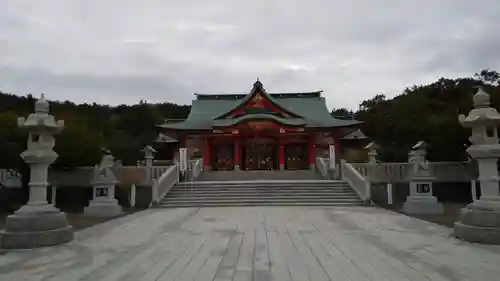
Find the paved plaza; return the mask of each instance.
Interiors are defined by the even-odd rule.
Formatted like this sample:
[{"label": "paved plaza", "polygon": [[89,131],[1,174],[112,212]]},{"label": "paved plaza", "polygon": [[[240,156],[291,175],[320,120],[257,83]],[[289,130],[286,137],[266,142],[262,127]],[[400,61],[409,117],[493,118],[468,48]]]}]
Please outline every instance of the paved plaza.
[{"label": "paved plaza", "polygon": [[374,207],[316,208],[292,207],[239,207],[223,208],[151,209],[92,227],[76,233],[76,240],[66,245],[42,249],[13,252],[0,255],[0,281],[41,280],[59,280],[63,281],[80,280],[215,280],[219,281],[272,280],[320,281],[325,280],[381,281],[428,280],[461,280],[480,281],[497,280],[500,275],[500,247],[475,244],[459,241],[451,237],[452,230],[444,227]]}]

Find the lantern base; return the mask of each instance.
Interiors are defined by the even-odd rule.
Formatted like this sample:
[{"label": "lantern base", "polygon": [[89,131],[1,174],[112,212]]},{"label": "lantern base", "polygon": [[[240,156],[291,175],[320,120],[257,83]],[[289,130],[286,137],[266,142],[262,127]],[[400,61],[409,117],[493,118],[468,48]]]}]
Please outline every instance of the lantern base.
[{"label": "lantern base", "polygon": [[460,220],[454,224],[454,235],[458,238],[467,241],[488,244],[500,244],[500,200],[477,200],[461,210]]},{"label": "lantern base", "polygon": [[113,199],[95,199],[90,202],[88,207],[85,207],[84,212],[85,215],[97,217],[113,217],[121,215],[123,211],[121,207],[118,203],[116,199],[112,198]]},{"label": "lantern base", "polygon": [[29,204],[24,206],[13,214],[7,217],[5,229],[0,232],[0,249],[4,249],[8,250],[15,249],[27,249],[58,245],[72,241],[74,238],[73,228],[67,224],[66,214],[60,211],[52,205],[44,203],[38,204]]},{"label": "lantern base", "polygon": [[408,214],[443,214],[443,207],[442,203],[438,202],[437,198],[433,196],[408,196],[406,202],[404,203],[402,211]]}]

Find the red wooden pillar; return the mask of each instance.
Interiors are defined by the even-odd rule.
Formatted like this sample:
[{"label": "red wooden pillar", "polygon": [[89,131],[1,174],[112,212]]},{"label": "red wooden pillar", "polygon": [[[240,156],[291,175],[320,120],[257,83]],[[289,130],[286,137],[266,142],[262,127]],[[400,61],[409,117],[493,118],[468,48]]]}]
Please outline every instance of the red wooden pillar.
[{"label": "red wooden pillar", "polygon": [[179,147],[182,148],[186,148],[186,136],[184,135],[179,135]]},{"label": "red wooden pillar", "polygon": [[279,167],[280,170],[284,170],[285,164],[285,159],[284,146],[282,142],[280,142],[278,147],[278,151]]},{"label": "red wooden pillar", "polygon": [[235,138],[234,145],[234,170],[240,170],[240,149],[240,140],[239,138]]},{"label": "red wooden pillar", "polygon": [[316,158],[315,151],[315,147],[314,143],[315,137],[313,134],[310,134],[308,140],[308,144],[309,162],[310,168],[313,169],[315,168]]},{"label": "red wooden pillar", "polygon": [[334,145],[336,158],[340,158],[341,149],[340,142],[340,135],[336,132],[335,131],[333,135],[334,141]]},{"label": "red wooden pillar", "polygon": [[204,140],[204,153],[203,158],[204,170],[208,171],[211,169],[210,164],[211,160],[210,162],[211,152],[209,139],[207,136]]}]

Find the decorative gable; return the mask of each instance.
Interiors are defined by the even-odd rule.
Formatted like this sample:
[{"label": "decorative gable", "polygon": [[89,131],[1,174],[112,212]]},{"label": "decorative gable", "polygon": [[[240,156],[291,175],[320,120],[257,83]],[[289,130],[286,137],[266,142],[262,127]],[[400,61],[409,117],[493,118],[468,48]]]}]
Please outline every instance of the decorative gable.
[{"label": "decorative gable", "polygon": [[254,83],[252,91],[241,101],[241,103],[230,111],[220,116],[215,119],[226,118],[235,118],[250,114],[269,114],[284,118],[288,118],[293,117],[300,118],[302,117],[285,109],[281,106],[270,96],[265,91],[261,82],[258,80]]}]

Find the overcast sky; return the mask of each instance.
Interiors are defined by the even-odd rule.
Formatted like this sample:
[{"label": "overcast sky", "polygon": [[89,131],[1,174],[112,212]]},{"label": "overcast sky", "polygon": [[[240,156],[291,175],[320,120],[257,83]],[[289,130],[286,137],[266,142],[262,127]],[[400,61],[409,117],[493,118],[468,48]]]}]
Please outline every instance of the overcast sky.
[{"label": "overcast sky", "polygon": [[483,68],[500,69],[500,0],[421,0],[417,1],[389,0],[190,0],[175,1],[155,0],[0,0],[0,90],[19,95],[44,92],[51,99],[111,104],[136,103],[141,99],[153,102],[167,101],[185,104],[193,100],[193,93],[246,93],[258,76],[268,92],[293,92],[323,90],[329,107],[347,107],[355,109],[361,101],[381,92],[393,97],[407,86],[435,81],[440,77],[469,76]]}]

